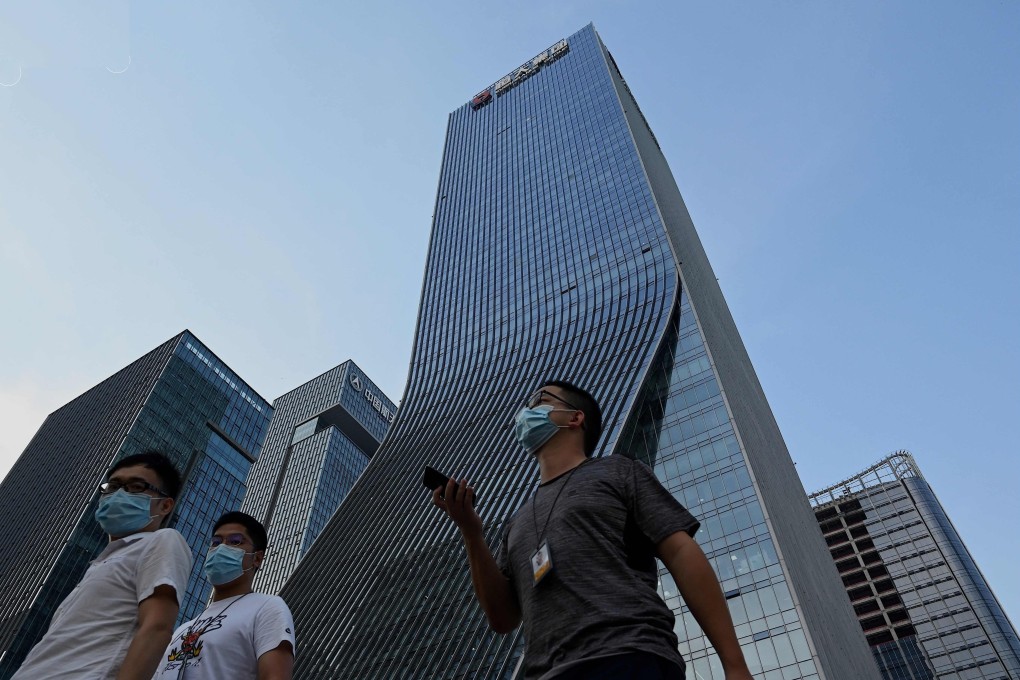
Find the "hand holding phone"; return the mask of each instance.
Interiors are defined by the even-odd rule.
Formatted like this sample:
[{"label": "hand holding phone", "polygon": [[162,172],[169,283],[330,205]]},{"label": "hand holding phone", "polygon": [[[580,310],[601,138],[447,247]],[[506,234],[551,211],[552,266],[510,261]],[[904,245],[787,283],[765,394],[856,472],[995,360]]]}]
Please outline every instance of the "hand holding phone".
[{"label": "hand holding phone", "polygon": [[[432,491],[440,487],[440,498],[445,499],[445,490],[450,479],[444,474],[429,466],[425,466],[422,480],[425,487]],[[476,493],[473,497],[472,506],[477,507],[478,503],[478,496]],[[455,487],[459,485],[455,480]]]}]

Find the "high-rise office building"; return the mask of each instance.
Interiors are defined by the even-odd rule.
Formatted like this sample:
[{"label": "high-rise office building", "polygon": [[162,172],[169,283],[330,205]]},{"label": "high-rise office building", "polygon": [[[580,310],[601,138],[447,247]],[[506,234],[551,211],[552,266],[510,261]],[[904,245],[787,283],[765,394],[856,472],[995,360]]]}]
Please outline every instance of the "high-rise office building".
[{"label": "high-rise office building", "polygon": [[192,550],[194,563],[178,620],[185,620],[202,610],[212,589],[201,570],[212,524],[221,513],[240,507],[250,466],[257,459],[273,408],[189,332],[185,330],[49,415],[0,486],[0,538],[6,555],[0,562],[0,678],[10,677],[45,631],[56,607],[82,578],[90,562],[109,541],[93,517],[98,501],[98,488],[111,464],[122,457],[154,447],[169,456],[181,471],[184,483],[169,525],[181,530]]},{"label": "high-rise office building", "polygon": [[277,593],[356,481],[378,447],[395,416],[396,407],[353,361],[347,361],[274,400],[274,411],[259,461],[252,468],[242,509],[261,520],[268,529],[270,546],[262,568],[256,576],[255,587],[261,592]]},{"label": "high-rise office building", "polygon": [[[512,423],[525,398],[545,379],[567,379],[591,391],[603,406],[605,428],[596,455],[629,455],[647,462],[670,491],[703,521],[697,538],[720,575],[749,664],[767,679],[870,680],[879,676],[817,528],[807,498],[662,152],[614,61],[591,25],[525,62],[450,114],[408,383],[399,414],[376,456],[281,592],[291,605],[303,640],[296,673],[309,678],[511,678],[523,647],[520,633],[493,634],[475,601],[459,532],[432,504],[420,480],[424,464],[476,482],[488,541],[495,546],[504,521],[528,499],[539,481],[537,465],[515,442]],[[662,595],[677,614],[676,628],[691,678],[722,678],[717,658],[680,598],[668,572],[660,568]]]},{"label": "high-rise office building", "polygon": [[900,450],[859,474],[810,496],[814,511],[857,617],[886,680],[1012,680],[1020,677],[1020,638],[911,454]]}]

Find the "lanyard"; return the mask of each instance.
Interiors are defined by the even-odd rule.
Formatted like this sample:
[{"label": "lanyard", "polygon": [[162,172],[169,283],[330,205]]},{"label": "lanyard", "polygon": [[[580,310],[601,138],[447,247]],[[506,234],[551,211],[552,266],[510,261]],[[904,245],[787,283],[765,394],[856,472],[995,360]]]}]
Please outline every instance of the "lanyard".
[{"label": "lanyard", "polygon": [[[231,606],[251,593],[245,593],[228,604],[223,610],[207,621],[198,634],[199,639],[219,617],[224,616]],[[177,675],[178,680],[184,677],[186,671],[188,659],[184,658]],[[186,637],[194,634],[194,624],[185,631],[181,639],[182,641]],[[196,620],[201,619],[201,614]]]},{"label": "lanyard", "polygon": [[537,520],[537,507],[536,509],[537,490],[532,499],[532,512],[535,531],[537,538],[536,546],[541,546],[546,531],[550,522],[557,502],[560,495],[569,483],[571,478],[576,471],[587,463],[590,459],[585,460],[570,470],[563,484],[558,491],[555,497],[544,524],[541,532],[539,532]]}]

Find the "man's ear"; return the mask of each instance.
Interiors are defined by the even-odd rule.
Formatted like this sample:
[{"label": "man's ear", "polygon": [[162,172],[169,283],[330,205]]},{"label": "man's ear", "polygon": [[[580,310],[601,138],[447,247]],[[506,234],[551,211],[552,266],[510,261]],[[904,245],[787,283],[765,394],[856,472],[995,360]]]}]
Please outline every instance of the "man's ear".
[{"label": "man's ear", "polygon": [[265,556],[265,549],[257,550],[254,555],[253,563],[256,570],[260,568],[264,560]]},{"label": "man's ear", "polygon": [[175,506],[175,500],[172,498],[163,498],[160,503],[159,511],[163,516],[163,520],[170,516]]},{"label": "man's ear", "polygon": [[568,427],[582,429],[584,426],[584,422],[585,416],[584,412],[580,410],[576,410],[568,423]]}]

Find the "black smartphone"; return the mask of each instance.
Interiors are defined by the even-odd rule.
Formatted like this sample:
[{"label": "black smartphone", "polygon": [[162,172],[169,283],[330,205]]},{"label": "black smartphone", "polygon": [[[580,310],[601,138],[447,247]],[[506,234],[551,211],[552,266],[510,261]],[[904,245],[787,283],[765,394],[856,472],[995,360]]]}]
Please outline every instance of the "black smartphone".
[{"label": "black smartphone", "polygon": [[[445,488],[449,481],[449,477],[435,469],[426,465],[424,471],[422,480],[425,487],[431,491],[437,488]],[[477,507],[478,501],[478,495],[475,493],[472,505]],[[445,499],[445,492],[441,492],[440,497]]]}]

